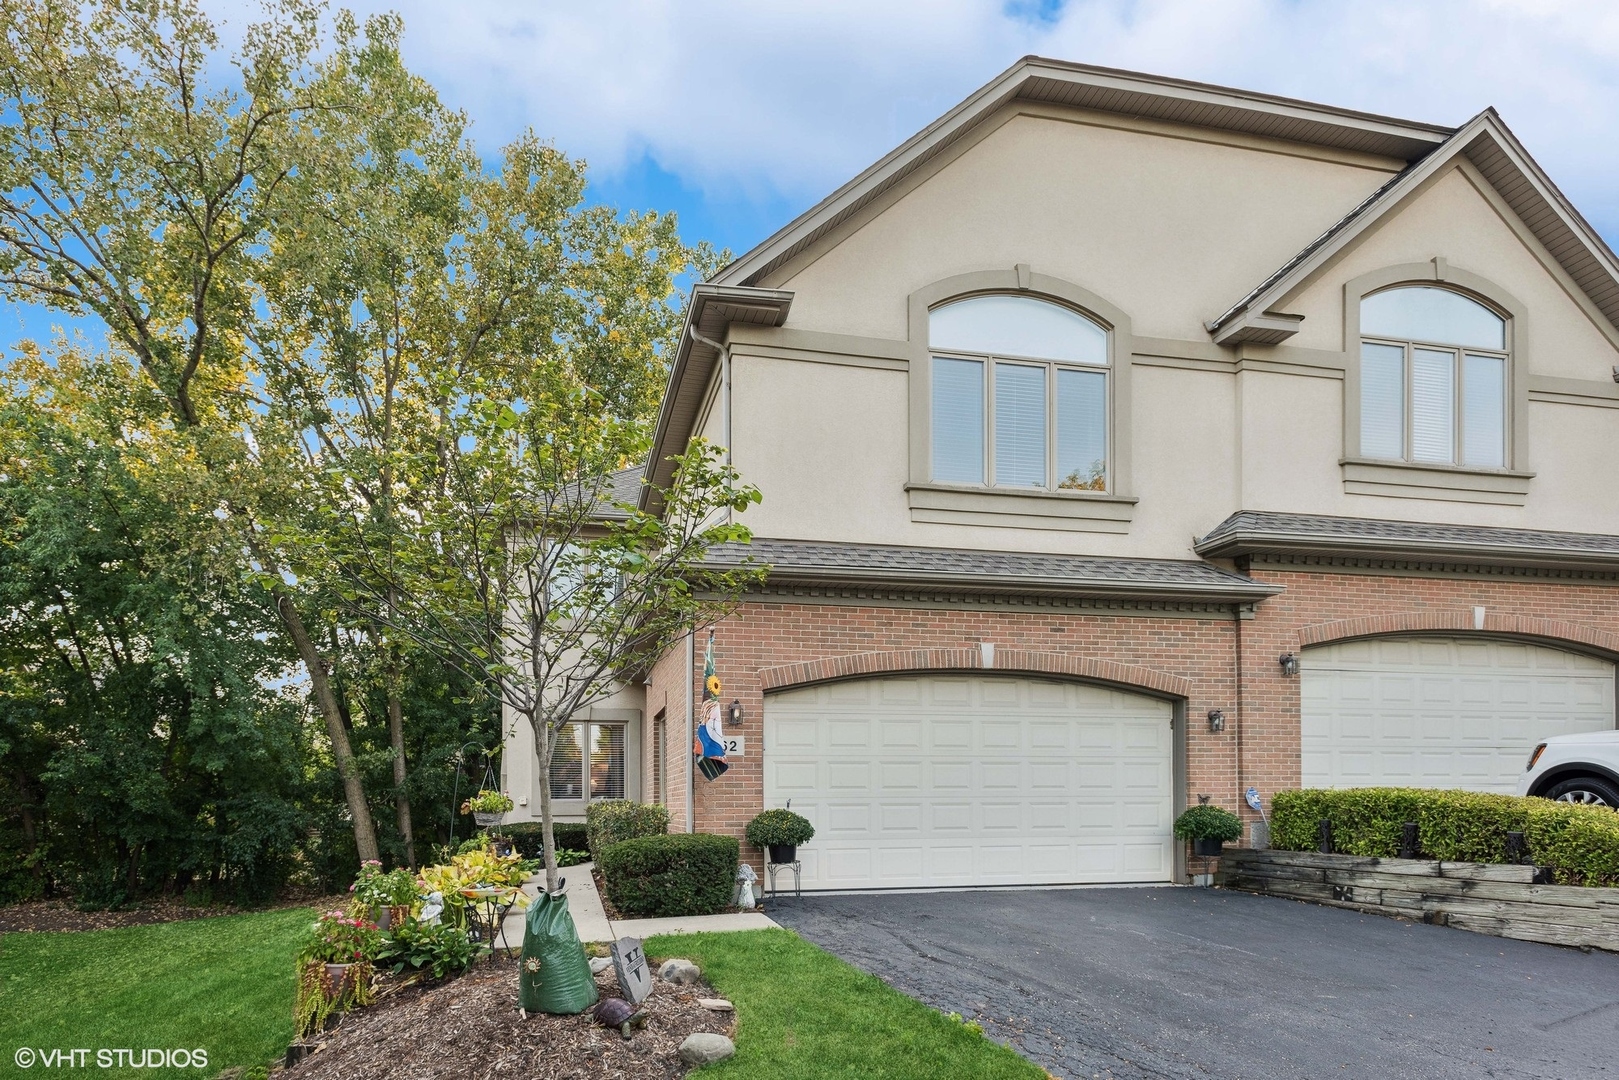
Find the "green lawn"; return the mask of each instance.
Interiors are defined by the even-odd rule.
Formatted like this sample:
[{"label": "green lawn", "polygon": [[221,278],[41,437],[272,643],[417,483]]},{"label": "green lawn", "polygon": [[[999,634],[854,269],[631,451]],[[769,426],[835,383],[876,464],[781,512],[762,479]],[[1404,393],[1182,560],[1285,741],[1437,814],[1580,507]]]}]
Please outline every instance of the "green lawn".
[{"label": "green lawn", "polygon": [[[284,1053],[292,1033],[291,1005],[294,989],[294,958],[314,914],[309,910],[295,909],[256,914],[216,917],[149,926],[76,933],[6,934],[0,941],[0,1076],[190,1077],[210,1080],[229,1065],[261,1066]],[[14,1055],[19,1047],[72,1049],[205,1048],[209,1054],[207,1069],[114,1069],[91,1068],[48,1068],[41,1062],[25,1072],[16,1068]]]},{"label": "green lawn", "polygon": [[1038,1080],[1047,1074],[1013,1052],[893,989],[784,929],[656,937],[645,942],[645,953],[660,960],[676,955],[697,962],[713,985],[735,1005],[738,1014],[737,1055],[701,1071],[704,1080],[732,1077],[857,1078],[864,1080],[934,1080],[947,1077],[971,1077],[980,1080]]}]

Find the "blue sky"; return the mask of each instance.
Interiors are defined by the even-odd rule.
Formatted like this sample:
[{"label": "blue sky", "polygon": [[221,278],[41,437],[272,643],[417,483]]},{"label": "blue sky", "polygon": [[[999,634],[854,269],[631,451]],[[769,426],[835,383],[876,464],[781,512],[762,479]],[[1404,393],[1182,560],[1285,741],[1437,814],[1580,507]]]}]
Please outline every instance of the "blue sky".
[{"label": "blue sky", "polygon": [[[743,252],[1027,53],[1225,84],[1415,119],[1456,125],[1491,104],[1612,246],[1619,243],[1619,4],[1589,0],[1067,0],[775,0],[363,0],[348,5],[361,12],[395,9],[405,16],[407,60],[472,118],[475,140],[489,154],[527,125],[591,165],[591,198],[622,207],[675,211],[685,236]],[[204,0],[232,34],[257,8],[244,0]],[[44,329],[36,312],[0,315],[0,342]]]}]

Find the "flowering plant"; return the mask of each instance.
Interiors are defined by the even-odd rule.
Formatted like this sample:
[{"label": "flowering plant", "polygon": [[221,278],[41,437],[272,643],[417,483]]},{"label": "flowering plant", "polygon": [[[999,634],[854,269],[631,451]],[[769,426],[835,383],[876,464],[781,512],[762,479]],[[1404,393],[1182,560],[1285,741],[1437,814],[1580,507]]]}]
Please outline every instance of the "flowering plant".
[{"label": "flowering plant", "polygon": [[334,964],[367,962],[375,957],[383,941],[383,934],[371,920],[352,916],[342,911],[333,910],[325,913],[311,926],[311,935],[301,955],[303,960]]},{"label": "flowering plant", "polygon": [[361,871],[350,890],[360,904],[370,907],[387,907],[413,904],[418,897],[415,875],[405,868],[399,868],[387,873],[381,872],[381,863],[373,859],[362,863]]},{"label": "flowering plant", "polygon": [[463,802],[461,809],[461,813],[484,813],[503,814],[513,810],[514,801],[505,793],[484,788],[476,795]]}]

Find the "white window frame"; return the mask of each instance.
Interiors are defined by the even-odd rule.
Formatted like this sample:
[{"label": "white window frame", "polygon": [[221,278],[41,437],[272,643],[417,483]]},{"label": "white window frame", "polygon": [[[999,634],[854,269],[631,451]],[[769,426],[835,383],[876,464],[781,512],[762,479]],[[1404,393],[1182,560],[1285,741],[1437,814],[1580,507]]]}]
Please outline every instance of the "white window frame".
[{"label": "white window frame", "polygon": [[[1128,533],[1136,504],[1132,481],[1131,398],[1133,338],[1129,316],[1103,298],[1077,284],[1032,271],[1027,264],[1008,269],[982,271],[950,277],[912,293],[909,298],[909,469],[906,487],[913,521],[991,527],[1115,533]],[[930,311],[953,301],[994,293],[1017,295],[1069,308],[1099,326],[1107,335],[1107,491],[1057,489],[1054,462],[1049,463],[1046,487],[943,483],[932,480],[932,357],[985,359],[977,354],[929,347]],[[1035,363],[1092,370],[1088,365],[1058,360],[1007,356],[986,360],[985,378],[993,380],[992,360]],[[986,454],[992,446],[992,418],[986,417]],[[1048,446],[1054,446],[1055,424],[1048,425]],[[986,462],[985,481],[994,481],[990,462]],[[1047,408],[1055,408],[1055,397],[1048,387]],[[986,394],[986,408],[992,408],[993,394]]]},{"label": "white window frame", "polygon": [[[1475,469],[1505,468],[1512,459],[1513,427],[1513,404],[1510,398],[1512,356],[1510,351],[1420,340],[1364,335],[1360,343],[1402,348],[1404,357],[1403,378],[1403,409],[1402,456],[1398,458],[1367,458],[1371,460],[1408,463],[1425,467]],[[1452,415],[1452,461],[1436,462],[1414,457],[1414,402],[1413,398],[1414,352],[1418,350],[1451,354],[1453,364]],[[1503,460],[1500,466],[1478,465],[1464,461],[1465,401],[1465,358],[1469,355],[1484,356],[1502,360],[1504,364],[1503,397]]]},{"label": "white window frame", "polygon": [[[581,798],[559,796],[553,793],[552,800],[559,813],[579,814],[593,801],[612,801],[612,796],[592,797],[590,789],[589,761],[590,727],[620,727],[624,729],[624,799],[636,799],[640,794],[639,761],[639,710],[593,708],[567,722],[578,730],[581,750],[580,774]],[[539,774],[539,782],[549,785],[552,779],[548,770]]]},{"label": "white window frame", "polygon": [[[1527,309],[1516,297],[1487,278],[1437,257],[1426,262],[1388,266],[1353,278],[1343,284],[1344,351],[1343,454],[1340,463],[1346,494],[1520,506],[1525,505],[1532,477],[1528,432],[1529,337]],[[1406,342],[1382,337],[1363,337],[1360,326],[1360,302],[1369,295],[1402,285],[1446,288],[1485,305],[1506,319],[1506,426],[1505,467],[1498,468],[1409,460],[1409,431],[1405,441],[1406,459],[1370,458],[1361,450],[1362,340],[1398,345]],[[1438,343],[1441,348],[1484,355],[1501,355],[1501,351]],[[1409,350],[1406,357],[1406,379],[1411,378]],[[1405,422],[1409,425],[1410,407],[1407,393]]]},{"label": "white window frame", "polygon": [[[1111,491],[1112,459],[1111,446],[1112,410],[1104,406],[1104,471],[1102,488],[1062,488],[1057,482],[1057,390],[1058,372],[1064,370],[1100,374],[1104,379],[1104,401],[1111,401],[1111,370],[1104,366],[995,353],[979,353],[950,349],[930,349],[930,362],[935,359],[956,359],[980,362],[984,379],[982,424],[984,453],[982,486],[1014,492],[1093,492],[1104,495]],[[1044,370],[1046,424],[1045,485],[1000,484],[996,479],[995,439],[996,431],[995,372],[998,364],[1037,368]],[[936,483],[950,483],[932,478],[932,459],[930,446],[929,479]],[[930,400],[930,429],[932,419]]]}]

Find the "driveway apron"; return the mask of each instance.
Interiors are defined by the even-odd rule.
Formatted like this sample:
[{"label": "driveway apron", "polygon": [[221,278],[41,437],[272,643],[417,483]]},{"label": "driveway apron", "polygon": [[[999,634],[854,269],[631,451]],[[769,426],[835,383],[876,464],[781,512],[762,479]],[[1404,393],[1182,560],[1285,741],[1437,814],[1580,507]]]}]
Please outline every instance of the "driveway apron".
[{"label": "driveway apron", "polygon": [[1619,956],[1516,941],[1280,899],[1219,890],[1182,888],[1095,889],[805,896],[772,902],[770,916],[802,936],[940,1011],[957,1012],[1060,1077],[1125,1079],[1190,1077],[1253,1080],[1335,1077],[1432,1078],[1504,1077],[1548,1080],[1619,1075]]}]

